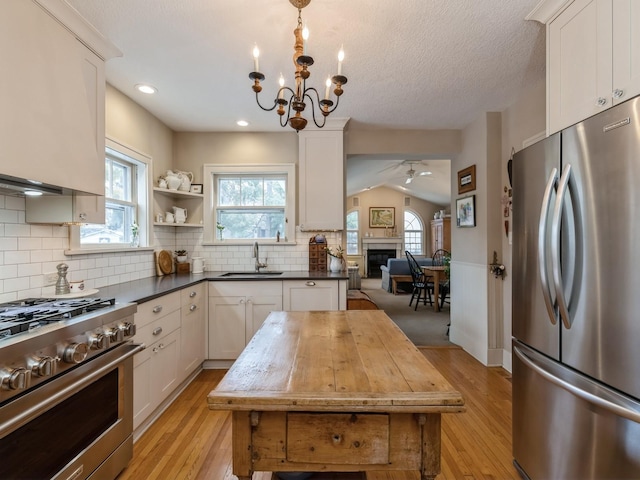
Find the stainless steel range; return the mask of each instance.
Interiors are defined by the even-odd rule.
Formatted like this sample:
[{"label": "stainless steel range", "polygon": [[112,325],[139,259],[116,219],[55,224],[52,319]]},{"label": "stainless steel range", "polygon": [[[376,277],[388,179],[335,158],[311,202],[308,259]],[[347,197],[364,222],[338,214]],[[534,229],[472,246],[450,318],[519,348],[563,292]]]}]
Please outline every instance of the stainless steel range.
[{"label": "stainless steel range", "polygon": [[85,297],[76,299],[30,299],[0,304],[0,459],[0,478],[23,479],[58,479],[115,478],[132,457],[133,355],[145,347],[130,342],[136,331],[133,316],[137,309],[137,304],[117,304],[114,299]]}]

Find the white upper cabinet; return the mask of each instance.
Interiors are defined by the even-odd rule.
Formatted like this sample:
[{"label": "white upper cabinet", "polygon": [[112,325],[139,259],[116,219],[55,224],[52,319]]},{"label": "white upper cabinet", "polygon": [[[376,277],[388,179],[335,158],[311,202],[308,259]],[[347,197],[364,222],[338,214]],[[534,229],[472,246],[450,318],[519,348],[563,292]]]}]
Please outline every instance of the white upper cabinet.
[{"label": "white upper cabinet", "polygon": [[548,135],[587,118],[640,93],[640,46],[639,42],[640,22],[640,3],[635,0],[576,0],[549,23],[547,28],[548,42],[547,70],[548,80],[547,106],[548,118]]},{"label": "white upper cabinet", "polygon": [[304,130],[299,133],[299,224],[301,230],[343,230],[345,219],[344,203],[346,190],[345,183],[344,127],[348,120],[342,119],[335,119],[331,127],[328,119],[324,130]]},{"label": "white upper cabinet", "polygon": [[[89,49],[63,20],[54,17],[48,6],[71,19],[76,13],[64,2],[21,0],[3,0],[0,4],[0,61],[4,67],[0,81],[0,102],[4,113],[0,118],[0,173],[22,178],[39,180],[49,184],[94,194],[104,194],[104,98],[105,82],[104,59]],[[92,30],[81,19],[74,21],[88,31]]]}]

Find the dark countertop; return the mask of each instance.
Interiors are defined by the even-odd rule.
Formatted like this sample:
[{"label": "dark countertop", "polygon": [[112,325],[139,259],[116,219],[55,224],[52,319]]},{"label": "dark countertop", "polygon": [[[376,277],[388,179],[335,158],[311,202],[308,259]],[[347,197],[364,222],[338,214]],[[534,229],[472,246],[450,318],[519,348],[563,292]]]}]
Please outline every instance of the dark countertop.
[{"label": "dark countertop", "polygon": [[103,298],[115,298],[118,303],[142,303],[164,295],[204,281],[229,281],[233,282],[246,281],[301,280],[348,280],[348,272],[335,273],[331,272],[310,272],[306,271],[292,272],[284,272],[280,275],[250,278],[222,277],[225,271],[207,272],[201,274],[172,274],[161,277],[149,277],[142,279],[99,288],[99,296]]}]

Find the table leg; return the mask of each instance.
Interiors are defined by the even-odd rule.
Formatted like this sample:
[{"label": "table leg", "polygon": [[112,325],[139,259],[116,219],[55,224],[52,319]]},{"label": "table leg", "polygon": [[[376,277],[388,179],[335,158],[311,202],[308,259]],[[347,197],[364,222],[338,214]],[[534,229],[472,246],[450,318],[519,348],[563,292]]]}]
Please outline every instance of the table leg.
[{"label": "table leg", "polygon": [[422,459],[421,480],[433,480],[440,472],[441,450],[441,414],[425,414],[420,416],[422,435]]},{"label": "table leg", "polygon": [[439,300],[440,278],[440,272],[438,271],[434,271],[434,309],[436,312],[440,311]]},{"label": "table leg", "polygon": [[238,480],[251,480],[252,474],[252,461],[251,412],[243,411],[234,411],[232,414],[232,444],[233,466],[233,472],[238,478]]}]

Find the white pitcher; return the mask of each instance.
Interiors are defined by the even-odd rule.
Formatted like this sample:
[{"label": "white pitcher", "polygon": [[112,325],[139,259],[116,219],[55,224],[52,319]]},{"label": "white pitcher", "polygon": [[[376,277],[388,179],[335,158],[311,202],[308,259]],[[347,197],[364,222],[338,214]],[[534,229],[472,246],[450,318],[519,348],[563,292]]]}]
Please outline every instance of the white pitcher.
[{"label": "white pitcher", "polygon": [[183,191],[189,192],[190,190],[191,184],[193,180],[193,174],[190,172],[185,172],[179,171],[177,172],[176,172],[181,181],[181,183],[179,187],[178,186],[178,190]]},{"label": "white pitcher", "polygon": [[187,209],[174,206],[172,207],[176,223],[185,223],[187,218]]},{"label": "white pitcher", "polygon": [[165,179],[167,183],[169,190],[177,190],[181,186],[182,180],[179,175],[168,169]]},{"label": "white pitcher", "polygon": [[174,223],[174,214],[170,212],[166,212],[165,215],[165,222],[168,223]]}]

